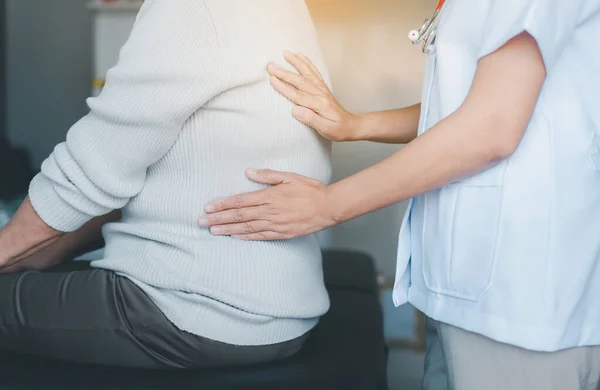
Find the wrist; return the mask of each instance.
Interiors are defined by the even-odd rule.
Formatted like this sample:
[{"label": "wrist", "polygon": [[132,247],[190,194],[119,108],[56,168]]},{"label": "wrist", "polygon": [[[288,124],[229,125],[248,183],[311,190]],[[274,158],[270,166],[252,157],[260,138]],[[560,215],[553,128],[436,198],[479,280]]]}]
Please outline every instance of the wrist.
[{"label": "wrist", "polygon": [[366,138],[367,128],[366,130],[368,120],[367,115],[369,114],[359,113],[348,113],[349,117],[349,131],[347,132],[347,136],[343,141],[356,141],[365,140]]},{"label": "wrist", "polygon": [[323,192],[324,194],[324,205],[327,217],[327,224],[326,228],[334,226],[344,222],[348,220],[344,211],[343,199],[338,198],[335,183],[330,185],[325,185]]}]

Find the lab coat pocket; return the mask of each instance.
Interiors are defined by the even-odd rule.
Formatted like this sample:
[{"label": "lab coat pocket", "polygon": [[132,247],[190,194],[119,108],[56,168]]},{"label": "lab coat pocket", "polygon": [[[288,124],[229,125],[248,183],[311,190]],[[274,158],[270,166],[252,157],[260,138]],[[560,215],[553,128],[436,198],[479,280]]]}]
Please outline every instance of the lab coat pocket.
[{"label": "lab coat pocket", "polygon": [[[427,288],[437,293],[471,301],[479,301],[492,284],[497,239],[501,216],[501,210],[503,195],[503,187],[500,180],[491,180],[491,176],[485,176],[450,185],[441,192],[437,212],[427,208],[427,213],[424,236],[428,243],[424,245],[423,262],[424,277]],[[503,171],[502,167],[498,173]]]}]

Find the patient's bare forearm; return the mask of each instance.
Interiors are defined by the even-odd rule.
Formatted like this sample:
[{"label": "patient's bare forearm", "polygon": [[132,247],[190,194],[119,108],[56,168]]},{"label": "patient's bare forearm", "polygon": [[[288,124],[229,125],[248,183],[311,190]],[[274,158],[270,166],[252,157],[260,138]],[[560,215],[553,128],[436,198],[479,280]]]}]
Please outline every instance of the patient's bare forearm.
[{"label": "patient's bare forearm", "polygon": [[103,243],[101,231],[103,225],[111,221],[119,220],[121,216],[120,211],[115,211],[104,216],[97,217],[93,219],[77,231],[69,233],[60,232],[45,224],[33,208],[27,197],[14,217],[0,232],[0,267],[7,267],[29,258],[46,249],[49,255],[56,256],[74,256],[101,247]]},{"label": "patient's bare forearm", "polygon": [[0,266],[4,267],[15,263],[51,245],[59,239],[64,233],[53,229],[44,223],[34,210],[29,199],[27,197],[11,220],[0,232]]}]

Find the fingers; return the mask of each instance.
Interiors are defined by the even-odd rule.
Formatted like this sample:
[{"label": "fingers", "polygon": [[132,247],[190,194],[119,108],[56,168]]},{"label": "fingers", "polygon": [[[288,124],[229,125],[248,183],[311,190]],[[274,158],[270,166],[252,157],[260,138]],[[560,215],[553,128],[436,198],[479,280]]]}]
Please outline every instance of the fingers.
[{"label": "fingers", "polygon": [[[242,209],[259,206],[266,204],[270,188],[253,192],[236,195],[216,200],[209,203],[205,206],[205,212],[211,214],[225,210]],[[248,178],[257,183],[262,184],[275,185],[292,182],[298,176],[291,173],[275,171],[268,169],[257,170],[249,168],[246,172]]]},{"label": "fingers", "polygon": [[205,213],[212,214],[226,210],[239,209],[264,205],[267,198],[266,190],[261,190],[259,191],[237,195],[216,200],[209,203],[205,206]]},{"label": "fingers", "polygon": [[206,215],[199,218],[198,222],[200,226],[212,226],[237,223],[243,223],[262,220],[266,214],[266,209],[262,206],[257,206],[255,207],[250,207],[239,209],[227,210]]},{"label": "fingers", "polygon": [[297,105],[308,106],[313,105],[317,103],[317,99],[312,98],[304,92],[301,91],[287,84],[279,79],[275,76],[271,76],[270,79],[271,84],[275,90],[291,101]]},{"label": "fingers", "polygon": [[320,80],[324,82],[324,79],[322,75],[318,69],[313,63],[310,59],[301,53],[296,54],[312,71]]},{"label": "fingers", "polygon": [[319,78],[319,75],[314,72],[311,67],[296,54],[288,51],[284,52],[284,58],[293,66],[295,67],[302,76]]},{"label": "fingers", "polygon": [[262,190],[267,196],[270,190],[276,191],[277,186],[281,184],[289,184],[293,182],[299,183],[322,184],[321,182],[313,178],[300,175],[295,173],[276,171],[268,169],[257,170],[253,169],[248,169],[246,172],[247,176],[253,181],[262,184],[267,184],[275,186],[268,189]]},{"label": "fingers", "polygon": [[282,81],[294,87],[299,90],[313,94],[321,92],[321,91],[313,82],[307,81],[306,77],[297,73],[284,69],[270,63],[267,68],[268,73],[273,76]]},{"label": "fingers", "polygon": [[246,172],[247,177],[253,181],[260,184],[276,185],[290,182],[297,176],[294,174],[285,172],[281,172],[268,169],[257,170],[253,169],[248,169]]},{"label": "fingers", "polygon": [[275,90],[294,103],[298,106],[306,107],[311,110],[319,112],[328,108],[330,104],[327,99],[327,98],[321,95],[309,94],[292,87],[278,79],[277,77],[271,75],[271,83]]},{"label": "fingers", "polygon": [[271,222],[265,221],[250,221],[248,222],[222,225],[211,227],[210,231],[213,235],[226,236],[257,234],[267,231],[272,228]]},{"label": "fingers", "polygon": [[323,136],[330,139],[330,130],[335,126],[335,122],[334,122],[319,115],[312,110],[300,106],[294,108],[292,113],[295,118],[301,122],[307,125],[316,130]]},{"label": "fingers", "polygon": [[298,70],[299,73],[310,81],[310,82],[306,84],[313,84],[321,93],[330,94],[331,92],[329,88],[325,83],[323,78],[321,74],[313,63],[307,57],[300,54],[296,54],[288,52],[285,52],[284,55],[285,59]]},{"label": "fingers", "polygon": [[280,240],[284,240],[290,238],[282,234],[270,231],[266,231],[264,232],[241,235],[236,235],[232,237],[244,241],[267,241]]}]

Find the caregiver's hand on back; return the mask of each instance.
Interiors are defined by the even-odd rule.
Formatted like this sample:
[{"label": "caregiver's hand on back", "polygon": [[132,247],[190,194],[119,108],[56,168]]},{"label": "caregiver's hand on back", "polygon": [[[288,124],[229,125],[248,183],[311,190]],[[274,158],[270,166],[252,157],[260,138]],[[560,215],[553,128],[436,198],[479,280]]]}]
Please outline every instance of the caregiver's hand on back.
[{"label": "caregiver's hand on back", "polygon": [[359,136],[359,125],[360,117],[345,110],[336,100],[316,66],[304,55],[287,52],[283,55],[287,61],[297,69],[298,73],[286,70],[271,63],[267,68],[272,85],[278,92],[297,105],[292,113],[295,118],[318,131],[324,137],[335,142],[357,140]]}]

